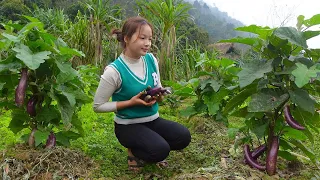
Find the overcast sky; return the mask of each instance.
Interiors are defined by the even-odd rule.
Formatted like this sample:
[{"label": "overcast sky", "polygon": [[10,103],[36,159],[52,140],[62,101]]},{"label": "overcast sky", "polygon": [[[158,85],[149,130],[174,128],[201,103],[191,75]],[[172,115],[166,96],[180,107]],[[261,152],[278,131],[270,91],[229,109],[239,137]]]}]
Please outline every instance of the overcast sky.
[{"label": "overcast sky", "polygon": [[[283,22],[287,26],[295,26],[296,22],[296,18],[300,15],[304,15],[306,20],[314,15],[320,14],[320,0],[203,0],[209,4],[215,6],[221,11],[229,13],[228,15],[242,22],[247,25],[254,24],[262,26],[277,27]],[[320,34],[318,37],[310,39],[308,42],[308,46],[311,48],[320,48]],[[320,26],[318,26],[313,28],[313,30],[320,30]]]}]

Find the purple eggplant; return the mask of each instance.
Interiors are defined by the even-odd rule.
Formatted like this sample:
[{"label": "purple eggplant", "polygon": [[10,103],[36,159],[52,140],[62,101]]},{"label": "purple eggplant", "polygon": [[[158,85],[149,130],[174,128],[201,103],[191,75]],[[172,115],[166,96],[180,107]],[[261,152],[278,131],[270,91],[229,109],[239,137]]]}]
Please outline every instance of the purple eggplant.
[{"label": "purple eggplant", "polygon": [[266,170],[268,174],[269,175],[271,176],[275,174],[276,173],[276,169],[277,159],[279,147],[279,138],[276,136],[274,136],[272,140],[271,146],[268,151],[266,161]]},{"label": "purple eggplant", "polygon": [[46,149],[50,149],[56,146],[56,138],[53,132],[50,132],[50,136],[49,134],[46,144],[46,148],[45,146]]},{"label": "purple eggplant", "polygon": [[35,117],[36,115],[36,110],[37,98],[36,96],[32,96],[29,100],[27,106],[27,110],[28,114],[32,117]]},{"label": "purple eggplant", "polygon": [[284,115],[285,119],[288,124],[289,125],[293,128],[299,130],[303,130],[306,128],[304,127],[297,122],[292,116],[290,110],[290,106],[288,105],[287,104],[284,108]]},{"label": "purple eggplant", "polygon": [[[266,144],[262,144],[264,145],[260,145],[259,147],[255,148],[253,152],[251,152],[251,155],[254,160],[256,160],[265,152],[267,148]],[[244,159],[244,163],[247,163],[246,159],[245,161]]]},{"label": "purple eggplant", "polygon": [[35,133],[37,130],[37,128],[33,128],[32,132],[30,134],[28,141],[28,145],[33,148],[34,146],[35,148]]},{"label": "purple eggplant", "polygon": [[21,72],[21,77],[19,81],[19,83],[15,91],[15,102],[18,107],[21,107],[24,103],[25,96],[27,87],[28,71],[28,69],[27,68],[23,68]]},{"label": "purple eggplant", "polygon": [[161,87],[157,87],[151,88],[149,85],[144,91],[144,93],[139,97],[142,99],[147,102],[151,101],[152,97],[159,96],[161,94],[170,94],[171,92],[165,88]]},{"label": "purple eggplant", "polygon": [[244,147],[245,159],[251,167],[253,167],[263,171],[266,169],[266,166],[261,165],[251,156],[250,149],[249,145],[245,145]]}]

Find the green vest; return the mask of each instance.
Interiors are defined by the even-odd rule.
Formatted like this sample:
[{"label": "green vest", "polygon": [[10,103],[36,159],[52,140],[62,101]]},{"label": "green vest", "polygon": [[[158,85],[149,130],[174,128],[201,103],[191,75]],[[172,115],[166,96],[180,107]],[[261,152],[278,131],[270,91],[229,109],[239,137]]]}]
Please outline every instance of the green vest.
[{"label": "green vest", "polygon": [[[131,98],[147,88],[149,86],[153,87],[157,86],[159,81],[156,67],[153,58],[151,54],[148,53],[144,56],[142,56],[143,64],[144,62],[145,74],[144,79],[141,79],[134,74],[125,63],[121,57],[118,57],[114,62],[110,64],[113,67],[119,72],[121,80],[122,80],[121,87],[113,93],[112,97],[112,101],[123,101],[131,99]],[[149,106],[134,106],[123,109],[116,112],[116,117],[123,119],[130,119],[146,117],[154,115],[158,112],[158,103],[153,104],[155,105]]]}]

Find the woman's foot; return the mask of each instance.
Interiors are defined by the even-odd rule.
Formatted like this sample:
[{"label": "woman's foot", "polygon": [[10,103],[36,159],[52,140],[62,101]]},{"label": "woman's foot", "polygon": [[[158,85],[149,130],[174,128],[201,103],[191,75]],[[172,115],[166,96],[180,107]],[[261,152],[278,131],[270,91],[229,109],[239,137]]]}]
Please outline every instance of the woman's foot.
[{"label": "woman's foot", "polygon": [[136,172],[140,172],[144,166],[145,164],[145,162],[144,161],[133,156],[128,156],[128,169],[131,171]]},{"label": "woman's foot", "polygon": [[130,149],[128,149],[128,158],[127,156],[128,162],[128,169],[131,171],[136,172],[140,172],[144,166],[145,165],[145,161],[142,160],[136,157],[132,154]]},{"label": "woman's foot", "polygon": [[156,164],[160,169],[165,168],[169,166],[168,162],[165,160],[161,161],[156,163]]}]

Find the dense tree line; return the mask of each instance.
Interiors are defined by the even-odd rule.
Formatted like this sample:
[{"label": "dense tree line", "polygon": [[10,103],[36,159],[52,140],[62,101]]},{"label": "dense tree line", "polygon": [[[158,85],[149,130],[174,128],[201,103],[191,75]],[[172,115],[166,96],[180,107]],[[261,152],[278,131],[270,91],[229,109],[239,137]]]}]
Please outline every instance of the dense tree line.
[{"label": "dense tree line", "polygon": [[[221,39],[225,39],[237,36],[238,35],[233,29],[238,26],[242,26],[242,23],[229,17],[226,13],[220,11],[215,7],[209,6],[201,0],[197,1],[185,0],[194,6],[189,13],[194,19],[183,22],[180,26],[177,32],[178,36],[182,35],[187,37],[190,42],[197,40],[200,44],[205,45],[215,42]],[[35,8],[40,8],[63,9],[64,13],[72,20],[75,18],[78,11],[84,13],[89,10],[85,6],[86,0],[82,0],[78,1],[74,0],[0,0],[0,21],[4,22],[8,20],[21,20],[20,14],[31,15]],[[123,11],[124,17],[133,16],[138,14],[135,1],[121,0],[105,0],[104,3],[109,3],[113,5],[118,5]],[[185,40],[184,40],[180,43],[185,44]]]}]

